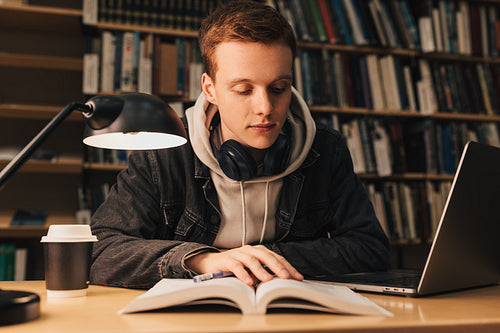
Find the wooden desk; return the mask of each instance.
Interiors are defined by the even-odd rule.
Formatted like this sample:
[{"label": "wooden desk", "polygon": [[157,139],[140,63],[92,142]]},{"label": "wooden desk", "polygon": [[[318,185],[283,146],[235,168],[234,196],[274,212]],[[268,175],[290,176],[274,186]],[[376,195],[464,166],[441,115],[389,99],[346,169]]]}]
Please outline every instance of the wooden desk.
[{"label": "wooden desk", "polygon": [[319,313],[274,313],[266,315],[242,315],[236,312],[222,312],[206,310],[194,312],[190,310],[171,312],[118,315],[117,311],[145,291],[95,286],[90,286],[87,297],[60,299],[47,299],[45,295],[45,286],[43,281],[28,281],[26,282],[0,282],[0,288],[37,292],[41,297],[41,317],[37,320],[22,324],[0,327],[0,332],[16,333],[21,332],[49,332],[53,333],[64,332],[76,333],[81,332],[105,333],[114,332],[256,332],[336,332],[340,331],[359,332],[475,332],[500,332],[500,285],[424,298],[411,298],[377,295],[366,295],[372,300],[395,314],[393,318],[325,314]]}]

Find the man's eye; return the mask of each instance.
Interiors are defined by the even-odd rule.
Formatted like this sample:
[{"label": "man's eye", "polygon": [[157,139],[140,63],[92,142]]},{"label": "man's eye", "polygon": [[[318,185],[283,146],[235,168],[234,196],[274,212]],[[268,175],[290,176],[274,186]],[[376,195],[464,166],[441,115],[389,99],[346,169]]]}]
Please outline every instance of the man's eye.
[{"label": "man's eye", "polygon": [[273,87],[272,89],[271,87],[271,92],[275,94],[281,94],[285,92],[286,90],[286,88]]},{"label": "man's eye", "polygon": [[237,92],[236,90],[237,94],[242,95],[247,95],[251,93],[251,90],[237,90]]}]

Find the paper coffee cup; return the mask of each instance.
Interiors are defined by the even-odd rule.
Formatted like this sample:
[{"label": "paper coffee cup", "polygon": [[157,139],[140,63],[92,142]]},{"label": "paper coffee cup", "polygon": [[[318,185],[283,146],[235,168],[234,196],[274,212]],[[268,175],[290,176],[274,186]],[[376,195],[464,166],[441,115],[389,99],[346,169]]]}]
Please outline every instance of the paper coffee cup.
[{"label": "paper coffee cup", "polygon": [[85,296],[87,292],[91,258],[92,244],[97,241],[97,237],[91,234],[91,230],[89,225],[51,225],[46,236],[42,237],[41,242],[44,243],[44,257],[45,275],[47,294],[48,297],[68,297]]}]

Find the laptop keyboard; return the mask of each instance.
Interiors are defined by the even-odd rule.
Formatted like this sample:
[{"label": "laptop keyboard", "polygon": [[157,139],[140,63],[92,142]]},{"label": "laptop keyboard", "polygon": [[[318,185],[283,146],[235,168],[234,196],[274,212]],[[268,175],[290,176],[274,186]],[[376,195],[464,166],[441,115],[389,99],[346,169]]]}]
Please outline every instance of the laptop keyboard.
[{"label": "laptop keyboard", "polygon": [[333,278],[328,278],[326,277],[319,280],[333,281],[347,283],[378,285],[383,285],[399,287],[417,287],[421,277],[421,273],[417,271],[393,271],[391,272],[381,272],[365,273],[349,274],[341,276],[336,276]]},{"label": "laptop keyboard", "polygon": [[413,275],[409,276],[398,276],[380,280],[381,281],[375,282],[379,284],[384,284],[396,286],[414,287],[418,286],[418,284],[420,280],[420,275]]}]

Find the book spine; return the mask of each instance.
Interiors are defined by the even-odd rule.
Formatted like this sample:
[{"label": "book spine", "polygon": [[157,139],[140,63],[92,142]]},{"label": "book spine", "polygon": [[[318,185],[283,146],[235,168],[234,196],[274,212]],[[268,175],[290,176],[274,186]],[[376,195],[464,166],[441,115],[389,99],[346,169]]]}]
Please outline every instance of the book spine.
[{"label": "book spine", "polygon": [[295,15],[296,21],[300,30],[301,35],[300,36],[302,40],[307,41],[313,41],[313,39],[309,30],[309,29],[301,2],[298,0],[291,0],[291,8],[293,12]]},{"label": "book spine", "polygon": [[321,12],[318,1],[316,0],[308,0],[308,4],[309,10],[311,14],[312,24],[313,22],[315,29],[317,38],[317,41],[322,42],[326,42],[328,39],[326,32],[325,25],[322,17]]},{"label": "book spine", "polygon": [[115,64],[114,66],[115,58],[115,38],[113,34],[109,31],[104,31],[102,34],[101,64],[100,83],[100,91],[109,93],[113,92],[113,88],[114,86],[113,81]]},{"label": "book spine", "polygon": [[359,45],[364,45],[368,44],[368,40],[366,38],[361,26],[359,15],[355,9],[354,4],[353,6],[352,0],[343,0],[343,3],[346,10],[347,16],[349,20],[352,31],[352,35],[354,44]]},{"label": "book spine", "polygon": [[115,35],[115,50],[114,73],[114,78],[113,91],[118,92],[121,90],[122,72],[121,74],[122,68],[122,62],[123,40],[123,33],[121,32],[116,32]]},{"label": "book spine", "polygon": [[384,92],[383,86],[381,82],[381,77],[379,67],[379,61],[377,55],[373,54],[369,54],[366,58],[367,63],[368,77],[370,85],[371,93],[373,104],[373,108],[376,110],[382,110],[386,109],[385,103]]},{"label": "book spine", "polygon": [[346,45],[352,45],[353,43],[351,36],[350,29],[346,20],[346,16],[344,14],[344,10],[341,5],[340,0],[331,0],[332,8],[334,11],[336,20],[340,23],[339,24],[340,28],[343,33],[344,40]]},{"label": "book spine", "polygon": [[325,31],[328,37],[328,41],[333,44],[337,43],[336,42],[336,35],[332,22],[331,12],[327,4],[327,0],[319,0],[318,3],[319,3],[320,11],[325,27]]},{"label": "book spine", "polygon": [[120,89],[118,89],[122,92],[133,92],[134,90],[133,84],[134,64],[134,32],[123,32],[122,47],[121,74]]},{"label": "book spine", "polygon": [[26,272],[27,265],[28,251],[26,248],[16,248],[15,251],[14,273],[14,278],[12,278],[16,281],[22,281],[26,280],[27,277]]}]

